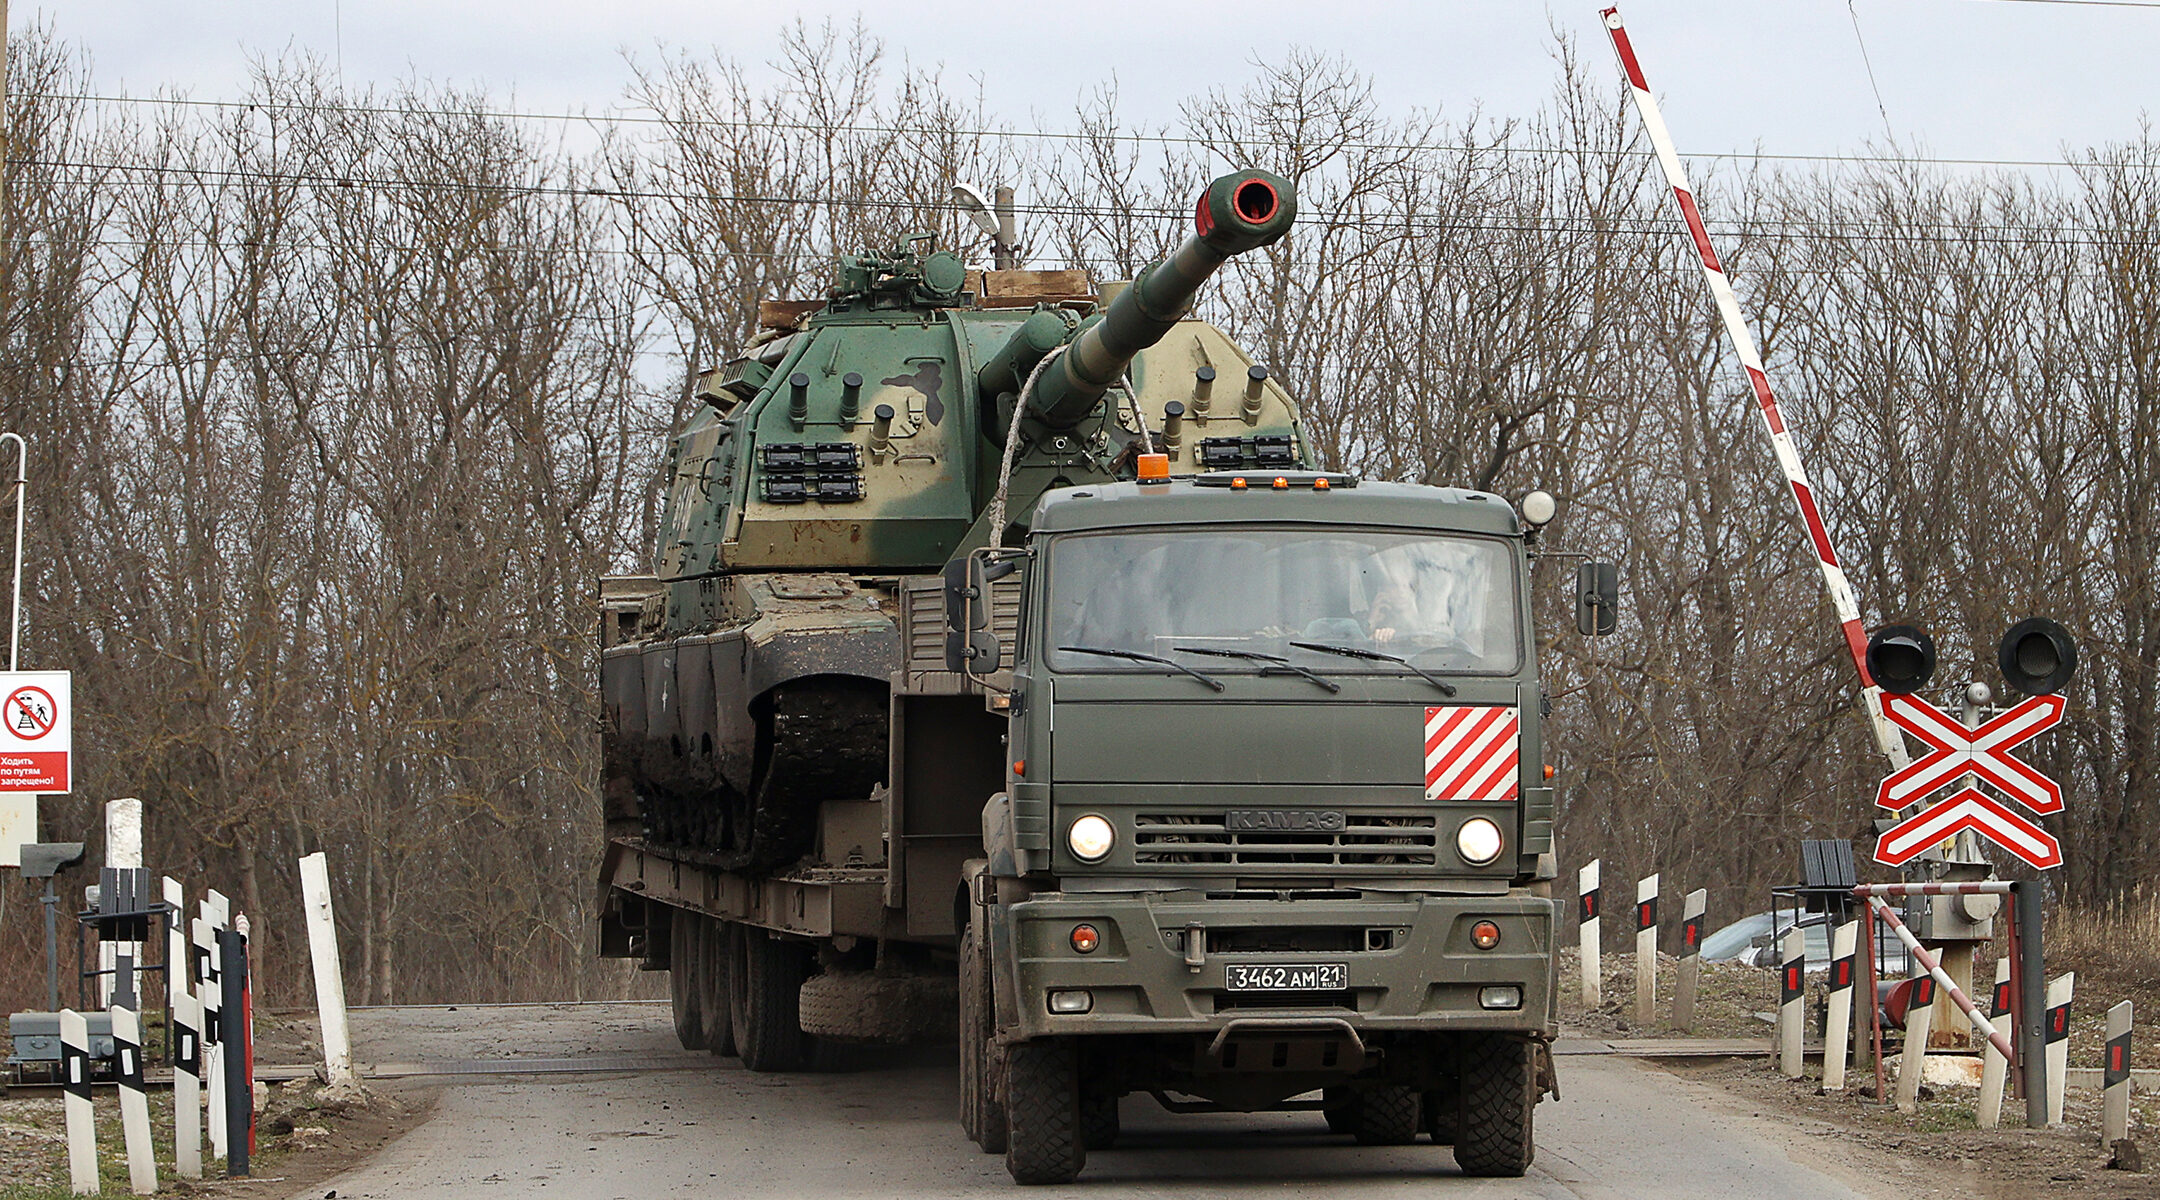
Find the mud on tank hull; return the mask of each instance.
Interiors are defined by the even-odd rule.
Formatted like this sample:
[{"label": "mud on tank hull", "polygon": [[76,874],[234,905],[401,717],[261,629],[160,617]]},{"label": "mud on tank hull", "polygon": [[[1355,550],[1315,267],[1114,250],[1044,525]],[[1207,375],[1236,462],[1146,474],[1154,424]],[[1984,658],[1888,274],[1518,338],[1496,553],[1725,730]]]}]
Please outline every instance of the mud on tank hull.
[{"label": "mud on tank hull", "polygon": [[726,579],[726,619],[693,632],[660,632],[602,652],[604,799],[608,837],[632,836],[684,850],[725,870],[765,872],[794,863],[810,850],[821,801],[866,798],[886,776],[890,677],[898,667],[899,641],[895,622],[851,578],[829,575],[757,575]]}]

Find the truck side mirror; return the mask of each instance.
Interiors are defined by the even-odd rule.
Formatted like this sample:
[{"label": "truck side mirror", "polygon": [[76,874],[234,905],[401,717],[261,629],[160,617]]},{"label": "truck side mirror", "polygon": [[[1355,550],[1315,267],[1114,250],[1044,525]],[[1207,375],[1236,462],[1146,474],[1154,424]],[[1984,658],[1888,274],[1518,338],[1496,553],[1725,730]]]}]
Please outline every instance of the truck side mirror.
[{"label": "truck side mirror", "polygon": [[945,659],[948,670],[976,677],[996,672],[1002,663],[1003,648],[991,626],[992,606],[990,585],[1018,571],[1018,558],[994,557],[978,552],[947,563],[943,572],[946,613]]},{"label": "truck side mirror", "polygon": [[1617,620],[1618,588],[1617,566],[1609,562],[1586,562],[1578,568],[1576,591],[1578,632],[1585,636],[1605,636],[1614,632]]}]

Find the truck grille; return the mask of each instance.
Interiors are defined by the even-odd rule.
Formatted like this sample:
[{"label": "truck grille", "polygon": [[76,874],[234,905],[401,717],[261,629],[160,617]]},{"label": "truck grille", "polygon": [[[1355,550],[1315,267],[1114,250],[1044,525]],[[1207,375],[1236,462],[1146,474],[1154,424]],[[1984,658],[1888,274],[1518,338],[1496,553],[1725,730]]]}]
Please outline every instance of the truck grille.
[{"label": "truck grille", "polygon": [[1341,831],[1265,832],[1227,829],[1220,815],[1137,814],[1134,819],[1134,861],[1139,864],[1189,864],[1254,866],[1376,866],[1437,865],[1440,837],[1438,815],[1382,815],[1349,813]]}]

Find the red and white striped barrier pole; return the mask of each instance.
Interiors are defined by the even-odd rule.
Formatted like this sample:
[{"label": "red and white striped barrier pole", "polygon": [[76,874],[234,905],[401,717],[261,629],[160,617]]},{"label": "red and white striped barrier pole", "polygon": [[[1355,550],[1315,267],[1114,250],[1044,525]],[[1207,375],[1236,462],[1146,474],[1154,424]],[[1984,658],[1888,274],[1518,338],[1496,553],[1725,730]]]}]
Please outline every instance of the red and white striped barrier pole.
[{"label": "red and white striped barrier pole", "polygon": [[1863,689],[1864,703],[1877,749],[1901,769],[1908,763],[1904,742],[1882,711],[1882,695],[1865,665],[1867,639],[1853,590],[1839,563],[1795,443],[1771,389],[1760,355],[1707,231],[1673,143],[1628,38],[1617,8],[1606,8],[1602,14],[1613,45],[1628,78],[1635,103],[1699,257],[1728,336],[1743,367],[1771,437],[1772,446],[1792,492],[1800,520],[1812,542],[1821,572]]},{"label": "red and white striped barrier pole", "polygon": [[[1892,890],[1888,887],[1868,888],[1864,886],[1855,891],[1862,892],[1875,914],[1887,924],[1905,946],[1908,953],[1947,994],[1980,1034],[2000,1053],[2008,1057],[2011,1053],[2010,1043],[1985,1015],[1981,1014],[1971,1000],[1942,969],[1936,956],[1924,948],[1896,914],[1875,892]],[[1946,885],[1904,885],[1912,889],[1973,887],[1986,885],[1950,884]]]}]

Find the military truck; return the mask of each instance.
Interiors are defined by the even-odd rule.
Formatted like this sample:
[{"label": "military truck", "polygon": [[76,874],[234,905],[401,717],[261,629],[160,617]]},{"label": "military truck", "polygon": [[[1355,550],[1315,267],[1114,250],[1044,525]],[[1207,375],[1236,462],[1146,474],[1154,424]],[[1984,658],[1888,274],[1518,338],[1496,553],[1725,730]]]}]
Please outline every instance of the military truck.
[{"label": "military truck", "polygon": [[[1290,397],[1265,367],[1190,310],[1200,286],[1231,256],[1282,238],[1295,210],[1289,182],[1249,170],[1217,179],[1200,197],[1193,236],[1105,301],[1078,272],[973,272],[924,237],[883,255],[843,256],[826,299],[764,306],[759,336],[700,384],[701,410],[674,442],[656,575],[602,581],[605,804],[600,951],[670,971],[678,1036],[764,1072],[840,1067],[856,1045],[959,1036],[963,1129],[1023,1184],[1066,1181],[1119,1136],[1120,1100],[1143,1093],[1178,1111],[1307,1109],[1363,1144],[1446,1143],[1469,1174],[1519,1175],[1532,1160],[1534,1104],[1558,1090],[1550,1056],[1556,971],[1553,817],[1529,593],[1537,525],[1552,518],[1549,496],[1527,514],[1479,491],[1374,482],[1319,468]],[[1594,631],[1612,609],[1593,569],[1578,618]]]}]

